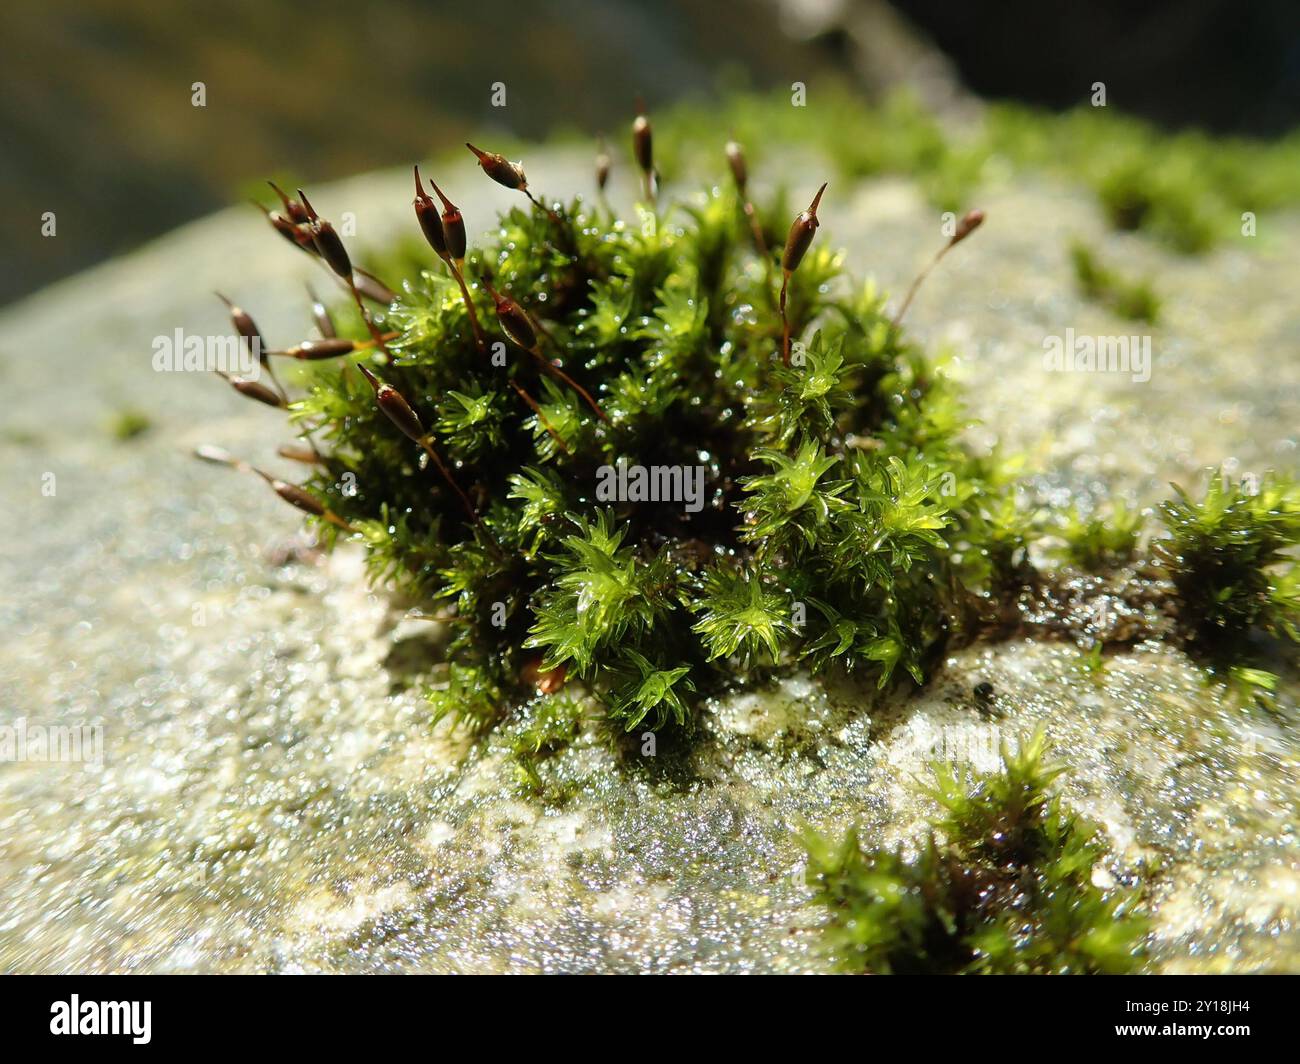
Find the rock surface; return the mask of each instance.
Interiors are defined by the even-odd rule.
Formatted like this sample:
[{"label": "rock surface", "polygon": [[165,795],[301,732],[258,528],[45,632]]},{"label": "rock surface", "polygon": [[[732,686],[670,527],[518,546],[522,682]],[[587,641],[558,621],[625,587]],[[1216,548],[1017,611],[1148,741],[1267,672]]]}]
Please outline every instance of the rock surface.
[{"label": "rock surface", "polygon": [[[1272,718],[1225,704],[1183,654],[1153,642],[1113,656],[1094,680],[1071,643],[1018,641],[960,651],[918,695],[818,685],[799,677],[715,705],[704,739],[688,750],[661,735],[656,758],[641,757],[638,738],[613,744],[593,717],[579,742],[544,766],[569,797],[551,804],[521,794],[501,737],[477,744],[429,721],[416,669],[437,633],[366,587],[355,552],[320,559],[297,535],[297,516],[252,479],[195,463],[186,453],[198,442],[216,442],[290,477],[293,467],[274,458],[283,422],[211,379],[151,371],[151,339],[174,330],[220,334],[227,326],[214,287],[244,303],[274,342],[307,336],[304,278],[325,292],[329,281],[240,208],[187,227],[129,257],[62,283],[0,314],[5,421],[0,430],[0,486],[11,527],[0,549],[0,725],[102,725],[102,764],[0,763],[0,971],[805,971],[827,969],[800,874],[797,830],[862,824],[871,839],[914,846],[934,810],[915,783],[934,756],[987,762],[999,742],[1044,723],[1068,774],[1067,801],[1102,824],[1116,859],[1100,876],[1142,872],[1154,912],[1154,966],[1169,971],[1300,969],[1300,769],[1294,678]],[[990,185],[985,229],[945,262],[912,308],[917,335],[954,353],[948,368],[968,386],[976,439],[1030,452],[1036,500],[1053,506],[1120,495],[1146,506],[1226,459],[1240,471],[1297,470],[1300,320],[1294,299],[1300,216],[1262,219],[1260,237],[1197,259],[1177,258],[1138,238],[1113,236],[1080,190],[1019,177]],[[1151,272],[1166,303],[1147,384],[1119,374],[1050,374],[1041,365],[1046,334],[1139,332],[1078,298],[1066,248],[1076,234],[1131,272]],[[847,247],[850,268],[897,292],[938,242],[938,219],[904,180],[831,190],[823,208],[824,238]],[[411,230],[407,174],[374,174],[312,193],[322,214],[353,210],[362,247]],[[539,151],[526,159],[535,182],[553,191],[588,187],[587,154]],[[474,228],[512,200],[463,166],[446,171]],[[106,425],[124,407],[147,412],[155,426],[136,440],[116,442]],[[972,687],[994,684],[993,708],[977,706]]]}]

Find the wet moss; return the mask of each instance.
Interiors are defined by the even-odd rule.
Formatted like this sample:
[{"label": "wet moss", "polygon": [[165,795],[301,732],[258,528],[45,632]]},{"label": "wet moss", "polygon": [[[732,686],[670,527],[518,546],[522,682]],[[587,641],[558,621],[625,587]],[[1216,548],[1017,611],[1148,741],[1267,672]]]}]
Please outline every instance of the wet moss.
[{"label": "wet moss", "polygon": [[1156,544],[1157,556],[1167,568],[1177,589],[1181,622],[1192,649],[1235,682],[1266,697],[1276,686],[1276,675],[1259,666],[1263,649],[1258,644],[1259,636],[1300,643],[1300,566],[1294,555],[1300,544],[1300,487],[1289,479],[1270,473],[1261,478],[1250,474],[1234,481],[1220,470],[1211,472],[1204,495],[1195,500],[1175,484],[1175,497],[1161,506],[1161,516],[1168,535]]},{"label": "wet moss", "polygon": [[1040,731],[1013,750],[1004,745],[1002,772],[963,780],[949,767],[936,766],[934,783],[928,789],[942,810],[934,825],[941,838],[929,835],[913,859],[899,851],[864,848],[855,830],[839,841],[808,836],[809,871],[817,902],[830,910],[825,932],[826,946],[842,969],[887,974],[945,973],[1054,974],[1124,973],[1138,970],[1143,960],[1146,922],[1136,911],[1137,895],[1131,890],[1101,888],[1093,884],[1094,869],[1101,867],[1105,852],[1095,827],[1065,812],[1049,788],[1062,770],[1045,762],[1045,737]]},{"label": "wet moss", "polygon": [[505,735],[520,787],[528,794],[554,804],[562,804],[573,792],[578,783],[570,775],[555,767],[555,758],[564,752],[580,737],[588,707],[580,700],[562,692],[533,700],[513,717]]},{"label": "wet moss", "polygon": [[[699,699],[748,673],[802,661],[814,670],[865,671],[882,686],[906,675],[919,684],[943,644],[970,630],[970,607],[993,571],[969,562],[995,550],[986,514],[1009,486],[997,460],[971,454],[959,438],[968,420],[951,385],[886,313],[883,296],[842,276],[841,257],[818,242],[796,262],[787,255],[788,299],[784,320],[777,305],[778,243],[756,240],[742,193],[712,190],[681,207],[638,208],[635,226],[581,203],[532,205],[503,215],[495,239],[449,272],[425,265],[375,321],[338,315],[336,327],[360,345],[345,365],[312,363],[305,395],[290,408],[320,449],[319,472],[306,484],[327,539],[351,533],[365,541],[374,578],[446,615],[453,631],[446,680],[431,693],[436,718],[449,713],[480,731],[529,694],[580,677],[622,728],[690,726]],[[943,534],[958,534],[968,546],[959,570]],[[781,228],[769,211],[755,209],[760,231]]]},{"label": "wet moss", "polygon": [[1071,507],[1063,516],[1055,533],[1064,541],[1060,554],[1069,563],[1088,572],[1101,572],[1129,562],[1136,554],[1143,525],[1143,516],[1140,510],[1131,509],[1118,499],[1103,512],[1092,513],[1086,518],[1081,515],[1077,507]]}]

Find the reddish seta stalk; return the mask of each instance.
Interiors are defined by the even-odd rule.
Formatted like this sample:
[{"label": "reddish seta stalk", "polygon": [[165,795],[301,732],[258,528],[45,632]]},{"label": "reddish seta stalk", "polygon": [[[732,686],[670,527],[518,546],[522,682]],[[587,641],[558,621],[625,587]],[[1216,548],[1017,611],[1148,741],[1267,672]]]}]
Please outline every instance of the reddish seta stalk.
[{"label": "reddish seta stalk", "polygon": [[401,432],[419,445],[460,500],[471,520],[481,527],[481,522],[473,503],[452,475],[449,469],[432,445],[432,433],[428,432],[407,400],[391,385],[381,381],[363,364],[356,366],[374,389],[376,402],[380,409]]},{"label": "reddish seta stalk", "polygon": [[756,253],[762,261],[765,273],[765,284],[764,289],[768,300],[773,302],[772,267],[772,257],[754,204],[748,194],[748,168],[742,145],[733,139],[728,141],[725,147],[725,152],[741,202],[743,211],[749,224]]},{"label": "reddish seta stalk", "polygon": [[529,314],[514,300],[496,291],[485,277],[483,283],[495,302],[499,321],[509,338],[534,357],[548,373],[560,380],[579,394],[602,420],[608,423],[609,419],[588,391],[541,353],[536,330]]},{"label": "reddish seta stalk", "polygon": [[325,506],[299,485],[288,483],[232,455],[220,448],[210,445],[201,445],[195,449],[195,456],[205,461],[230,467],[240,472],[255,475],[261,478],[286,502],[303,512],[323,519],[349,533],[358,531],[337,514]]},{"label": "reddish seta stalk", "polygon": [[968,236],[984,222],[985,214],[983,210],[976,208],[970,210],[962,217],[949,241],[944,245],[918,274],[911,284],[903,302],[890,323],[896,328],[899,326],[917,291],[927,276],[949,251]]}]

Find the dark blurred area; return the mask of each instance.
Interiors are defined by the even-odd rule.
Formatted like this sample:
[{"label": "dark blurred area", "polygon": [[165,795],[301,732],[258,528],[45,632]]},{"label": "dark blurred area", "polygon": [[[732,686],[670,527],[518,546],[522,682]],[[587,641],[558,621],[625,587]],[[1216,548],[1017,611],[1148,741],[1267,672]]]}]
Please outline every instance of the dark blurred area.
[{"label": "dark blurred area", "polygon": [[[0,66],[0,179],[5,207],[0,235],[0,303],[227,204],[267,175],[314,182],[421,159],[459,144],[474,129],[493,127],[535,138],[561,127],[592,131],[625,123],[639,92],[654,106],[713,87],[722,67],[730,63],[756,86],[771,85],[814,67],[816,49],[793,46],[746,0],[721,0],[706,7],[668,0],[566,0],[544,5],[514,0],[477,4],[382,0],[333,0],[312,4],[249,0],[207,3],[134,0],[4,0],[0,13],[5,60]],[[41,214],[56,212],[57,237],[41,237]],[[506,85],[507,107],[490,106],[493,82]],[[194,82],[206,86],[206,107],[191,106]]]},{"label": "dark blurred area", "polygon": [[1087,96],[1093,82],[1105,82],[1108,105],[1172,127],[1194,126],[1218,132],[1264,136],[1281,133],[1300,124],[1300,3],[1295,0],[1093,0],[1087,3],[1044,3],[1040,0],[1003,0],[995,5],[954,3],[949,0],[893,0],[893,5],[954,60],[965,86],[982,97],[1017,99],[1055,109],[1068,108]]},{"label": "dark blurred area", "polygon": [[[1118,2],[1055,6],[1016,0],[986,7],[926,0],[639,0],[563,0],[543,5],[514,0],[477,4],[385,0],[291,4],[257,0],[205,3],[141,0],[5,0],[0,16],[5,61],[0,66],[0,177],[0,304],[245,196],[262,176],[319,181],[429,157],[487,126],[525,138],[561,130],[621,130],[638,92],[654,107],[715,91],[721,83],[764,89],[834,73],[858,80],[868,92],[954,67],[974,92],[1064,108],[1086,99],[1092,81],[1106,81],[1111,105],[1171,124],[1267,134],[1300,122],[1300,41],[1295,0],[1247,5],[1211,0],[1143,5]],[[57,237],[41,236],[41,215],[56,213]],[[490,105],[494,82],[506,85],[507,108]],[[191,105],[193,83],[205,84],[206,107]]]}]

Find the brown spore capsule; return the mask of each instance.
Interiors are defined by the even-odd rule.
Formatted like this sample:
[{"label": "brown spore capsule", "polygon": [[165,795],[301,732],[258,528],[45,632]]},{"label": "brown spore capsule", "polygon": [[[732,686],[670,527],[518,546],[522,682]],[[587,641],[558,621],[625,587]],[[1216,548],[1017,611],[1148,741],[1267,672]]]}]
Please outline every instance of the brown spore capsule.
[{"label": "brown spore capsule", "polygon": [[742,146],[736,140],[729,140],[725,147],[725,154],[738,190],[742,195],[746,192],[748,174],[747,163]]},{"label": "brown spore capsule", "polygon": [[895,327],[900,325],[917,292],[930,273],[949,251],[983,224],[986,212],[978,208],[972,208],[963,215],[947,243],[940,247],[934,256],[920,271],[911,283],[901,304],[891,320]]},{"label": "brown spore capsule", "polygon": [[268,222],[280,236],[296,247],[313,255],[317,254],[316,250],[310,235],[305,228],[296,225],[279,212],[269,210],[261,204],[254,203],[262,211]]},{"label": "brown spore capsule", "polygon": [[782,268],[787,273],[793,273],[798,267],[810,246],[819,224],[817,213],[818,205],[827,186],[825,182],[818,191],[809,207],[797,216],[790,229],[782,257]]},{"label": "brown spore capsule", "polygon": [[301,487],[281,480],[259,469],[254,468],[254,472],[264,479],[282,499],[302,511],[315,516],[325,516],[327,511],[320,502]]},{"label": "brown spore capsule", "polygon": [[981,209],[975,208],[966,212],[960,221],[950,241],[950,246],[958,243],[968,236],[985,221],[985,212]]},{"label": "brown spore capsule", "polygon": [[284,352],[285,356],[303,360],[318,360],[332,358],[351,353],[357,349],[356,341],[349,339],[332,337],[319,340],[307,340]]},{"label": "brown spore capsule", "polygon": [[283,408],[285,404],[283,398],[274,391],[259,382],[233,377],[227,374],[217,373],[242,395],[275,408]]},{"label": "brown spore capsule", "polygon": [[647,177],[652,174],[654,169],[653,154],[653,135],[649,119],[645,111],[644,102],[638,97],[637,104],[637,114],[633,123],[633,146],[634,156],[639,167]]},{"label": "brown spore capsule", "polygon": [[404,434],[417,443],[427,443],[427,434],[419,418],[405,398],[392,386],[379,380],[364,364],[357,366],[374,388],[377,404],[383,412]]},{"label": "brown spore capsule", "polygon": [[217,296],[228,308],[232,323],[241,337],[248,342],[251,350],[255,351],[260,363],[270,371],[268,360],[268,348],[260,331],[249,314],[218,291]]},{"label": "brown spore capsule", "polygon": [[536,332],[527,314],[519,304],[510,298],[496,291],[485,279],[484,284],[494,301],[499,320],[505,332],[519,346],[531,351],[535,350],[537,346]]},{"label": "brown spore capsule", "polygon": [[252,343],[256,341],[258,353],[266,351],[266,345],[262,334],[249,314],[220,292],[216,292],[217,297],[227,306],[232,322],[240,336]]},{"label": "brown spore capsule", "polygon": [[297,191],[309,215],[308,228],[317,252],[337,275],[351,284],[353,271],[350,259],[341,239],[331,223],[320,218],[301,189]]},{"label": "brown spore capsule", "polygon": [[288,219],[295,224],[302,224],[309,221],[310,216],[303,204],[293,200],[273,181],[268,180],[268,185],[273,189],[280,200]]},{"label": "brown spore capsule", "polygon": [[387,285],[372,274],[358,267],[353,272],[353,284],[361,295],[378,303],[389,305],[395,301],[398,297]]},{"label": "brown spore capsule", "polygon": [[321,465],[325,464],[322,456],[311,448],[288,445],[281,445],[277,450],[277,454],[286,459],[309,465]]},{"label": "brown spore capsule", "polygon": [[521,166],[511,162],[498,153],[485,152],[466,141],[466,146],[477,158],[480,166],[491,179],[505,187],[514,190],[523,190],[527,188],[526,177]]},{"label": "brown spore capsule", "polygon": [[448,246],[443,223],[435,202],[424,190],[421,181],[418,164],[414,167],[415,195],[413,203],[418,222],[427,241],[439,257],[445,259],[449,256]]},{"label": "brown spore capsule", "polygon": [[430,183],[443,205],[442,220],[448,253],[457,263],[465,258],[467,247],[467,238],[465,222],[459,208],[447,198],[435,181],[431,179]]}]

